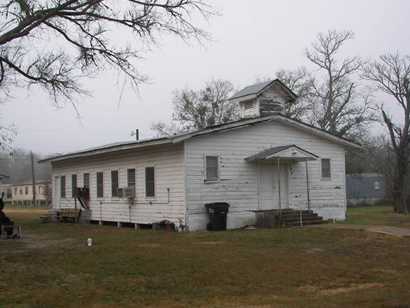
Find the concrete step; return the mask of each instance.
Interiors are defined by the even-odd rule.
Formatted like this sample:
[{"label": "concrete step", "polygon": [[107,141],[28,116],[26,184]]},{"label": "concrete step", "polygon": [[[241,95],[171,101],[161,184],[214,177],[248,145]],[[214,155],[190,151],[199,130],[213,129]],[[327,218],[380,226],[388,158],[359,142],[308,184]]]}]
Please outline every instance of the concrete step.
[{"label": "concrete step", "polygon": [[[311,216],[309,217],[302,217],[302,221],[307,221],[322,220],[322,217],[316,216]],[[282,221],[285,222],[299,221],[301,220],[300,217],[288,217],[286,218],[279,219]]]},{"label": "concrete step", "polygon": [[[313,220],[311,221],[307,221],[302,223],[302,226],[310,225],[323,224],[327,222],[323,220]],[[301,226],[300,222],[291,222],[282,224],[282,226],[287,227]]]},{"label": "concrete step", "polygon": [[300,226],[302,221],[302,225],[307,225],[320,224],[325,223],[322,217],[315,213],[311,210],[300,210],[287,209],[277,213],[277,220],[280,225],[285,227]]},{"label": "concrete step", "polygon": [[279,216],[284,217],[300,217],[302,214],[302,217],[314,217],[312,216],[316,217],[319,215],[315,213],[301,213],[297,212],[295,213],[288,213],[282,214]]}]

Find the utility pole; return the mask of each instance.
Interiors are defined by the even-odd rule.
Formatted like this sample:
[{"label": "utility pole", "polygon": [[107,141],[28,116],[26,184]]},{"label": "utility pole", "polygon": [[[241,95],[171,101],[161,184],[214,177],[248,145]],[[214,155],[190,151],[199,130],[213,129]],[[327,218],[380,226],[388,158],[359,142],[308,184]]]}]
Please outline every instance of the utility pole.
[{"label": "utility pole", "polygon": [[34,159],[33,153],[31,150],[30,154],[31,160],[32,180],[32,187],[33,203],[33,207],[37,206],[36,205],[36,185],[35,176]]}]

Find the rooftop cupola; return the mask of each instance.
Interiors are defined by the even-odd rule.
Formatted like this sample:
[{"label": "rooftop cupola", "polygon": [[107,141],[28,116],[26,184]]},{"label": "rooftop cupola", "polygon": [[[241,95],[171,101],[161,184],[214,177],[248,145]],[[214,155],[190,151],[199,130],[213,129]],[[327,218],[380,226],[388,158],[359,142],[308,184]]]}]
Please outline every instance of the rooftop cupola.
[{"label": "rooftop cupola", "polygon": [[285,105],[293,101],[298,97],[288,87],[283,84],[279,79],[263,82],[248,86],[233,95],[229,100],[233,103],[238,103],[240,108],[240,114],[241,118],[260,117],[271,115],[277,113],[283,113]]}]

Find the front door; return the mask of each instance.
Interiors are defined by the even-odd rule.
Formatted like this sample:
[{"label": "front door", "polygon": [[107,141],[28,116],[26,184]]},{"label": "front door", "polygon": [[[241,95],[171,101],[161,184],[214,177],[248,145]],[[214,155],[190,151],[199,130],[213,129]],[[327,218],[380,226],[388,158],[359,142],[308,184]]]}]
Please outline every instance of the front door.
[{"label": "front door", "polygon": [[258,172],[258,187],[259,199],[258,206],[260,210],[279,209],[279,184],[278,179],[280,176],[280,203],[282,209],[288,207],[288,165],[282,163],[280,167],[280,172],[278,172],[277,162],[271,162],[265,163],[265,162],[257,164]]}]

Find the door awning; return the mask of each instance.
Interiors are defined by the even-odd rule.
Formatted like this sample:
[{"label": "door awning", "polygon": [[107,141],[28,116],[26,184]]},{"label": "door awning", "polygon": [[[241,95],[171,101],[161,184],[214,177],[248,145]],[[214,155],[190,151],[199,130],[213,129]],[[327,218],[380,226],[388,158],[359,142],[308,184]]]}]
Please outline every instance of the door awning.
[{"label": "door awning", "polygon": [[296,145],[288,145],[284,146],[273,147],[262,151],[244,159],[248,162],[264,161],[275,160],[279,159],[283,160],[302,161],[315,160],[319,158],[318,156]]}]

